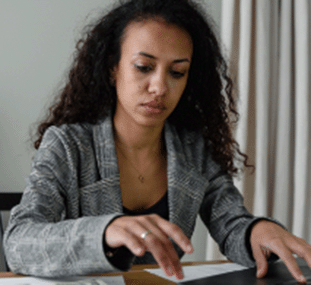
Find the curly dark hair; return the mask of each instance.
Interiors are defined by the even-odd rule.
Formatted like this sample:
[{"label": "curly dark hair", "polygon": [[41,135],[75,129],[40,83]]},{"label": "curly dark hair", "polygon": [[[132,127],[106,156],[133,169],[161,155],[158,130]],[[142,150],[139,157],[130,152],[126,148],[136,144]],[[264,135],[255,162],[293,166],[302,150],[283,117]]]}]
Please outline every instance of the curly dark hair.
[{"label": "curly dark hair", "polygon": [[220,48],[218,40],[207,17],[199,5],[191,0],[121,0],[119,5],[91,26],[83,39],[78,42],[75,58],[69,74],[67,83],[49,110],[48,116],[40,124],[37,130],[37,138],[33,145],[37,149],[47,128],[53,125],[59,126],[65,124],[88,122],[94,125],[116,107],[116,91],[110,79],[111,70],[118,64],[121,54],[121,46],[126,26],[133,21],[140,21],[151,18],[160,18],[170,24],[174,24],[188,32],[193,42],[193,56],[187,84],[180,101],[168,120],[178,128],[186,128],[190,130],[199,131],[204,135],[206,146],[211,147],[213,157],[223,170],[232,175],[236,174],[245,167],[249,166],[247,162],[248,157],[240,151],[239,146],[232,135],[232,127],[238,120],[238,115],[233,94],[233,86],[232,81],[228,75],[228,68]]}]

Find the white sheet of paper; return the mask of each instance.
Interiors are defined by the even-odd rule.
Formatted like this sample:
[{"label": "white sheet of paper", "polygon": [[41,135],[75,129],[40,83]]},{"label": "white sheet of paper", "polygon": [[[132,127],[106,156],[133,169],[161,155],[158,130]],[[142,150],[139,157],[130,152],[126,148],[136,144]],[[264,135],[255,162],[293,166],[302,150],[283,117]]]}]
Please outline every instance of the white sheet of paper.
[{"label": "white sheet of paper", "polygon": [[[234,263],[222,263],[220,264],[210,264],[202,265],[184,266],[182,267],[184,275],[184,279],[179,281],[178,282],[184,282],[193,280],[227,273],[246,269],[248,268]],[[177,282],[176,278],[174,277],[167,277],[164,272],[160,269],[144,269],[150,273],[154,274],[171,281],[173,282]]]},{"label": "white sheet of paper", "polygon": [[1,285],[126,285],[122,276],[108,276],[106,277],[74,277],[59,279],[38,278],[34,277],[7,278],[0,278]]}]

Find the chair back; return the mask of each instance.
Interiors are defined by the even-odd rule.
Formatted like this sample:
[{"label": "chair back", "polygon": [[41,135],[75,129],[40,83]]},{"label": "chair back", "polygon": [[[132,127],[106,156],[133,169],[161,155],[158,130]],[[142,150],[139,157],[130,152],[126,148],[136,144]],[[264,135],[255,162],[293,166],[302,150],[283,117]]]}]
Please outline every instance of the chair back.
[{"label": "chair back", "polygon": [[9,212],[15,205],[19,204],[20,201],[22,196],[22,193],[0,193],[0,271],[9,271],[9,270],[4,253],[3,246],[3,236],[4,232],[7,222],[5,217],[5,212]]}]

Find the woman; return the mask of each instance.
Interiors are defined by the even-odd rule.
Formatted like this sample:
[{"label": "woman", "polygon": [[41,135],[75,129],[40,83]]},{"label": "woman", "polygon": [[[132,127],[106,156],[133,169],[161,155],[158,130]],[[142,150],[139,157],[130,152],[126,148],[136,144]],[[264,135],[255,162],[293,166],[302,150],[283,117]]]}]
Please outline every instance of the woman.
[{"label": "woman", "polygon": [[20,273],[41,276],[57,276],[126,270],[134,263],[158,263],[168,276],[174,275],[179,279],[183,278],[179,257],[193,251],[190,241],[198,212],[225,255],[232,260],[247,265],[257,264],[259,278],[267,272],[267,259],[273,252],[281,257],[297,280],[303,281],[303,277],[293,257],[292,251],[304,257],[311,266],[311,247],[268,219],[253,217],[243,206],[243,201],[230,176],[238,173],[237,160],[247,166],[247,156],[241,153],[230,131],[231,118],[237,116],[232,93],[231,82],[215,36],[196,5],[188,0],[132,0],[120,5],[102,18],[88,34],[85,40],[78,43],[78,52],[67,83],[59,99],[51,108],[51,114],[38,128],[39,136],[34,145],[38,150],[32,164],[32,170],[21,203],[13,209],[5,238],[5,250],[11,270]]}]

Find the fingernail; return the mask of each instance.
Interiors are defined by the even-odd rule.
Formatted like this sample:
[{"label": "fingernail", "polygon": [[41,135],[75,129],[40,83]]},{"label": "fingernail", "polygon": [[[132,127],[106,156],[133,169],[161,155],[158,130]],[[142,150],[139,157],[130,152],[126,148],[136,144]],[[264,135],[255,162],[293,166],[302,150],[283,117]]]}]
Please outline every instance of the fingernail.
[{"label": "fingernail", "polygon": [[143,252],[143,249],[141,248],[137,248],[136,250],[136,254],[139,255]]},{"label": "fingernail", "polygon": [[184,278],[184,276],[182,270],[181,270],[177,272],[176,278],[180,280]]},{"label": "fingernail", "polygon": [[304,276],[302,274],[298,279],[298,281],[302,283],[306,283],[306,280]]},{"label": "fingernail", "polygon": [[262,272],[262,269],[258,269],[257,272],[257,276],[258,278],[261,274]]},{"label": "fingernail", "polygon": [[168,276],[172,276],[173,275],[173,271],[171,267],[167,267],[166,270],[166,272]]},{"label": "fingernail", "polygon": [[190,253],[193,251],[193,247],[190,245],[189,244],[186,248],[186,250],[189,254]]}]

